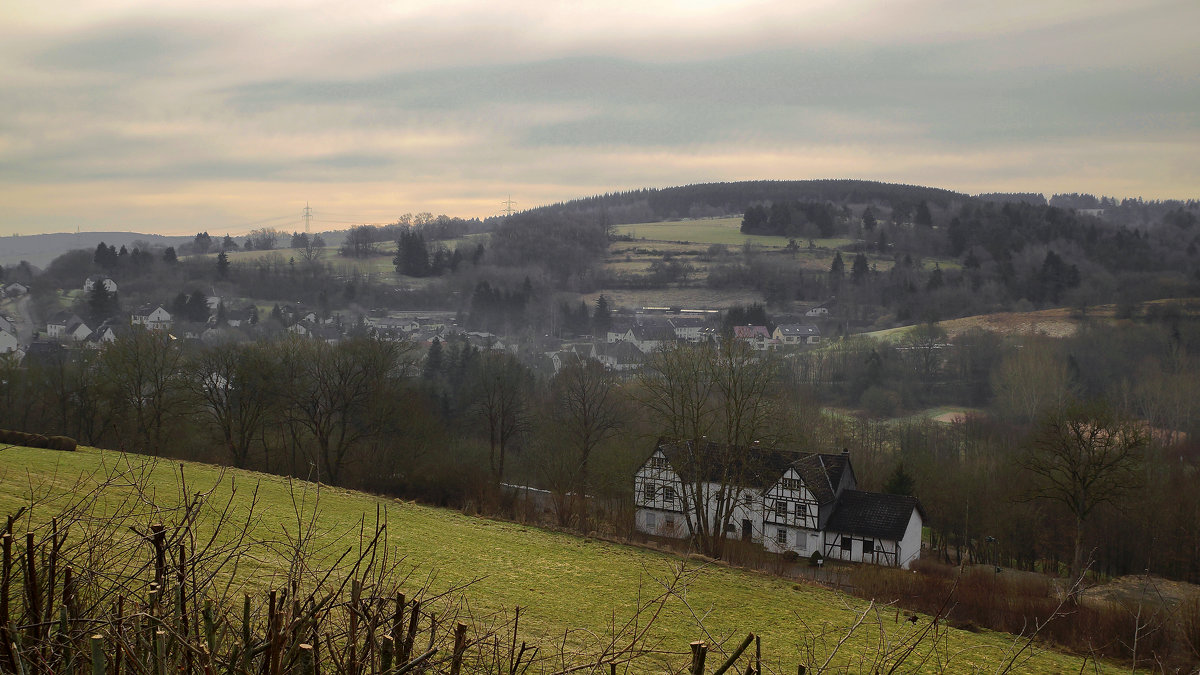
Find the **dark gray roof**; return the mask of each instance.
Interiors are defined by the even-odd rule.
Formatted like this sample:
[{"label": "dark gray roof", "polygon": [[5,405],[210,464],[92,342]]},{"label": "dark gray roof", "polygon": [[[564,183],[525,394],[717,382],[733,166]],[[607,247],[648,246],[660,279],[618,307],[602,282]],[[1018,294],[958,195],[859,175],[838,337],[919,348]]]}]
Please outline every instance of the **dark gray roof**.
[{"label": "dark gray roof", "polygon": [[804,456],[796,461],[792,465],[801,476],[806,486],[820,504],[826,504],[832,502],[837,496],[837,489],[842,479],[842,475],[848,465],[848,454],[814,454]]},{"label": "dark gray roof", "polygon": [[903,538],[914,508],[924,516],[923,509],[916,497],[849,490],[844,490],[838,499],[835,509],[826,526],[827,530],[842,533],[889,540],[899,540]]},{"label": "dark gray roof", "polygon": [[730,482],[765,490],[775,485],[789,467],[795,468],[821,505],[835,500],[837,487],[848,464],[848,457],[841,454],[825,454],[785,451],[756,446],[731,449],[726,445],[709,441],[701,441],[699,450],[694,450],[692,441],[660,441],[656,448],[662,451],[682,480],[692,481],[698,478],[711,482]]}]

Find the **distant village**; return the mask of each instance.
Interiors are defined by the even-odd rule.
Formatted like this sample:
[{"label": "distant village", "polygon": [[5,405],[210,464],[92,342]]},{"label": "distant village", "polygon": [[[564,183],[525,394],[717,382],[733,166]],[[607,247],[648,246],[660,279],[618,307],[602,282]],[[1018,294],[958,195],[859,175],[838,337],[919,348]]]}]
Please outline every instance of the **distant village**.
[{"label": "distant village", "polygon": [[[367,336],[385,340],[405,340],[429,349],[434,343],[465,342],[478,349],[509,352],[540,374],[551,376],[572,362],[594,358],[616,374],[639,369],[646,355],[674,342],[702,343],[720,338],[722,313],[719,309],[655,306],[616,309],[610,314],[606,329],[594,335],[577,335],[567,338],[544,335],[508,335],[464,329],[460,312],[435,310],[415,311],[325,312],[300,304],[275,304],[266,316],[260,316],[260,308],[248,300],[230,307],[221,296],[191,296],[182,301],[140,304],[136,309],[90,324],[76,312],[65,309],[22,331],[19,318],[0,315],[0,354],[13,354],[19,361],[28,353],[98,348],[131,331],[141,329],[166,332],[174,339],[208,344],[288,335],[335,344],[350,337]],[[789,317],[777,317],[778,325],[733,325],[731,339],[742,341],[758,352],[808,349],[822,343],[822,327],[831,321],[832,300]],[[121,291],[117,282],[105,275],[91,275],[79,286],[84,294],[94,294],[97,284],[114,297]],[[17,298],[30,292],[26,284],[11,283],[0,288],[0,297]]]}]

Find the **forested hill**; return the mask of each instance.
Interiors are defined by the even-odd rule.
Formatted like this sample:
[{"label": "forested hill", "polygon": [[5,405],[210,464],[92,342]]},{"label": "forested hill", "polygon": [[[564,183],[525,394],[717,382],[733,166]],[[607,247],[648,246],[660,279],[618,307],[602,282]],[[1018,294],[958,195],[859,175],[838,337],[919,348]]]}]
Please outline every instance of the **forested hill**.
[{"label": "forested hill", "polygon": [[923,201],[944,207],[955,201],[972,199],[966,195],[943,189],[860,180],[825,179],[794,181],[752,181],[698,184],[660,189],[646,189],[611,193],[539,207],[525,212],[529,214],[567,216],[604,217],[611,225],[739,214],[750,204],[800,200],[809,201],[832,202],[836,204],[881,202],[886,203],[918,203]]}]

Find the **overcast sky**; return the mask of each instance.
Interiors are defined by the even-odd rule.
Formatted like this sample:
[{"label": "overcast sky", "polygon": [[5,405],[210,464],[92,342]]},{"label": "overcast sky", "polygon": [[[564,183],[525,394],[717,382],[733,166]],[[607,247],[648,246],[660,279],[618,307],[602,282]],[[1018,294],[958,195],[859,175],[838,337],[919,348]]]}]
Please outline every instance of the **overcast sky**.
[{"label": "overcast sky", "polygon": [[314,229],[339,229],[358,222],[389,222],[406,211],[491,216],[510,193],[518,209],[614,190],[751,179],[859,178],[919,184],[965,191],[1083,192],[1153,198],[1200,197],[1200,1],[975,2],[928,0],[877,2],[859,0],[563,2],[207,0],[162,2],[73,0],[0,3],[0,234],[87,230],[238,233],[263,225],[296,230],[306,200],[317,215]]}]

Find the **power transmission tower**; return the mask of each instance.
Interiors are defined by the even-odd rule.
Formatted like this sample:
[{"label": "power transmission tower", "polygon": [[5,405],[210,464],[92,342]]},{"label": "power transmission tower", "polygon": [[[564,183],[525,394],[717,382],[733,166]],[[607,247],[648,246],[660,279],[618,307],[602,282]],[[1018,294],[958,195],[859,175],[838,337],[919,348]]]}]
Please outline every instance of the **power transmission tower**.
[{"label": "power transmission tower", "polygon": [[503,210],[506,216],[511,217],[513,211],[513,207],[516,203],[511,198],[511,193],[505,201],[501,202],[504,207]]},{"label": "power transmission tower", "polygon": [[312,217],[312,211],[310,207],[306,201],[306,205],[303,212],[303,217],[305,224],[305,233],[308,234],[310,233],[310,224]]}]

